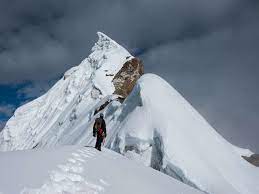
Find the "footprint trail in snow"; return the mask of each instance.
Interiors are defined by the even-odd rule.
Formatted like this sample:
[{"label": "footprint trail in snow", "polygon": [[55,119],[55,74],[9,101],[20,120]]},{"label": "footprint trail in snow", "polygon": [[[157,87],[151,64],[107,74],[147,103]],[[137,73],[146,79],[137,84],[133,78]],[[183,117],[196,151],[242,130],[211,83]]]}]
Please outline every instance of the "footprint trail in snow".
[{"label": "footprint trail in snow", "polygon": [[104,186],[108,186],[108,183],[106,183],[102,180],[99,181],[103,184],[100,185],[89,182],[85,176],[87,173],[84,172],[84,164],[86,164],[88,159],[94,158],[98,151],[92,148],[80,148],[71,154],[71,157],[67,159],[67,161],[63,164],[59,164],[56,170],[51,171],[49,174],[49,178],[40,188],[36,189],[25,188],[20,194],[97,194],[104,191]]}]

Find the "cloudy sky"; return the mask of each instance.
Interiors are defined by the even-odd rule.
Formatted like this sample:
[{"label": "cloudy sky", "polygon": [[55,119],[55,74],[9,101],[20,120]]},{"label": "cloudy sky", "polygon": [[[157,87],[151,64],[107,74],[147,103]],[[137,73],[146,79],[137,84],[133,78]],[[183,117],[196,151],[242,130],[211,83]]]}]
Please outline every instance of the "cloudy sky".
[{"label": "cloudy sky", "polygon": [[7,0],[0,0],[0,128],[4,126],[5,121],[10,117],[17,106],[21,105],[45,92],[69,68],[77,64],[88,55],[92,46],[96,40],[96,31],[102,31],[121,44],[144,61],[145,71],[159,74],[169,82],[229,141],[243,147],[259,152],[259,88],[259,4],[258,0],[217,0],[213,1],[203,0],[130,0],[55,0],[15,0],[11,2]]}]

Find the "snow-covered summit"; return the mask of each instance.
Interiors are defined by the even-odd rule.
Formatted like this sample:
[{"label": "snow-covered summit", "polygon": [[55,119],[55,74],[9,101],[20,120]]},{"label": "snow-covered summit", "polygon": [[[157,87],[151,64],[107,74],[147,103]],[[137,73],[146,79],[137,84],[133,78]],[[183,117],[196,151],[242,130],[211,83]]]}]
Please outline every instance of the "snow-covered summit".
[{"label": "snow-covered summit", "polygon": [[120,47],[121,46],[109,37],[103,33],[101,32],[97,32],[98,38],[99,38],[98,41],[97,41],[92,49],[92,52],[98,51],[102,50],[100,51],[112,49]]},{"label": "snow-covered summit", "polygon": [[[15,111],[14,115],[7,123],[0,135],[0,150],[10,150],[25,149],[42,146],[45,144],[54,145],[59,141],[61,137],[65,138],[65,136],[72,132],[79,125],[84,125],[92,119],[93,112],[98,104],[103,98],[108,97],[114,93],[115,89],[112,81],[117,72],[120,70],[125,62],[133,58],[128,51],[104,34],[98,31],[99,40],[95,44],[90,55],[77,66],[73,67],[64,74],[63,78],[56,83],[46,94],[20,107]],[[72,143],[78,136],[69,138]],[[81,135],[79,130],[76,135]]]}]

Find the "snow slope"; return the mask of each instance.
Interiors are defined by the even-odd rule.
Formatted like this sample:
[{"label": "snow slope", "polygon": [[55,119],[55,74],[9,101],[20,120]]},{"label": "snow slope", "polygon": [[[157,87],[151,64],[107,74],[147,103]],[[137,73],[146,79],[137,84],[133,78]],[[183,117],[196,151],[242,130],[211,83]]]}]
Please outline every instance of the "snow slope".
[{"label": "snow slope", "polygon": [[[105,142],[105,146],[141,163],[163,172],[193,187],[211,194],[259,194],[259,170],[241,158],[241,155],[251,155],[250,151],[235,147],[218,134],[206,121],[176,90],[160,77],[152,74],[146,74],[138,82],[133,91],[122,104],[114,99],[104,110],[108,134]],[[17,109],[13,117],[8,121],[6,126],[0,134],[0,150],[5,151],[59,146],[64,145],[94,145],[95,140],[92,136],[92,127],[94,120],[98,115],[93,116],[95,109],[107,101],[116,98],[113,94],[114,88],[112,81],[113,77],[121,68],[126,61],[132,59],[131,55],[122,47],[102,33],[98,33],[99,39],[93,48],[92,53],[78,66],[72,68],[64,74],[63,79],[59,80],[45,95]],[[47,184],[55,184],[49,181]],[[113,76],[106,76],[108,74]]]},{"label": "snow slope", "polygon": [[200,192],[187,186],[180,182],[175,180],[170,177],[132,161],[114,152],[105,149],[101,152],[97,151],[93,148],[77,147],[65,147],[57,149],[45,149],[26,151],[5,152],[0,155],[0,168],[1,174],[0,189],[0,193],[5,194],[83,194],[98,194],[96,193],[119,194],[123,193],[126,194],[145,194],[171,193],[184,194],[199,194]]},{"label": "snow slope", "polygon": [[109,128],[116,130],[117,137],[110,139],[106,142],[108,147],[131,158],[168,174],[194,187],[212,194],[259,194],[259,169],[253,166],[241,158],[240,153],[249,153],[249,151],[238,148],[228,142],[212,128],[200,114],[173,88],[165,81],[161,78],[153,74],[146,74],[140,78],[133,91],[123,104],[119,108],[110,122]]},{"label": "snow slope", "polygon": [[[125,62],[132,59],[132,56],[122,47],[114,41],[102,33],[98,31],[99,40],[92,49],[93,52],[77,66],[72,68],[65,73],[63,79],[59,80],[47,93],[35,100],[24,105],[16,110],[13,117],[9,120],[0,135],[0,150],[4,151],[11,150],[16,150],[29,149],[35,147],[41,147],[52,146],[58,144],[72,144],[78,138],[85,129],[84,127],[92,120],[93,114],[96,107],[104,98],[109,99],[115,89],[112,80],[114,76],[121,68]],[[73,137],[69,134],[74,133]],[[106,76],[107,73],[111,76]]]}]

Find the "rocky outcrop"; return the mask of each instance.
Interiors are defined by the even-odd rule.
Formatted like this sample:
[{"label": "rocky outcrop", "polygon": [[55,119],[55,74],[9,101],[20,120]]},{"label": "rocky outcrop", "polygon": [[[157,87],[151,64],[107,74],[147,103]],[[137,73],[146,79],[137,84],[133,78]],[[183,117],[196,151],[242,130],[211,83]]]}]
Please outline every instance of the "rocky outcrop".
[{"label": "rocky outcrop", "polygon": [[144,68],[143,64],[140,60],[136,58],[132,58],[132,59],[126,62],[120,70],[115,76],[112,74],[106,74],[106,76],[114,76],[112,83],[113,82],[115,89],[114,95],[117,97],[110,99],[105,102],[100,106],[95,109],[94,114],[95,115],[99,113],[100,112],[113,101],[116,100],[122,103],[124,100],[130,93],[133,89],[137,81],[144,73]]},{"label": "rocky outcrop", "polygon": [[255,166],[259,167],[259,154],[254,154],[249,157],[245,156],[242,156],[244,159]]},{"label": "rocky outcrop", "polygon": [[115,92],[113,93],[122,97],[122,98],[126,98],[130,93],[135,85],[137,81],[144,73],[144,67],[141,60],[137,59],[138,58],[133,58],[125,63],[121,69],[115,76],[113,80],[113,83],[115,87]]}]

